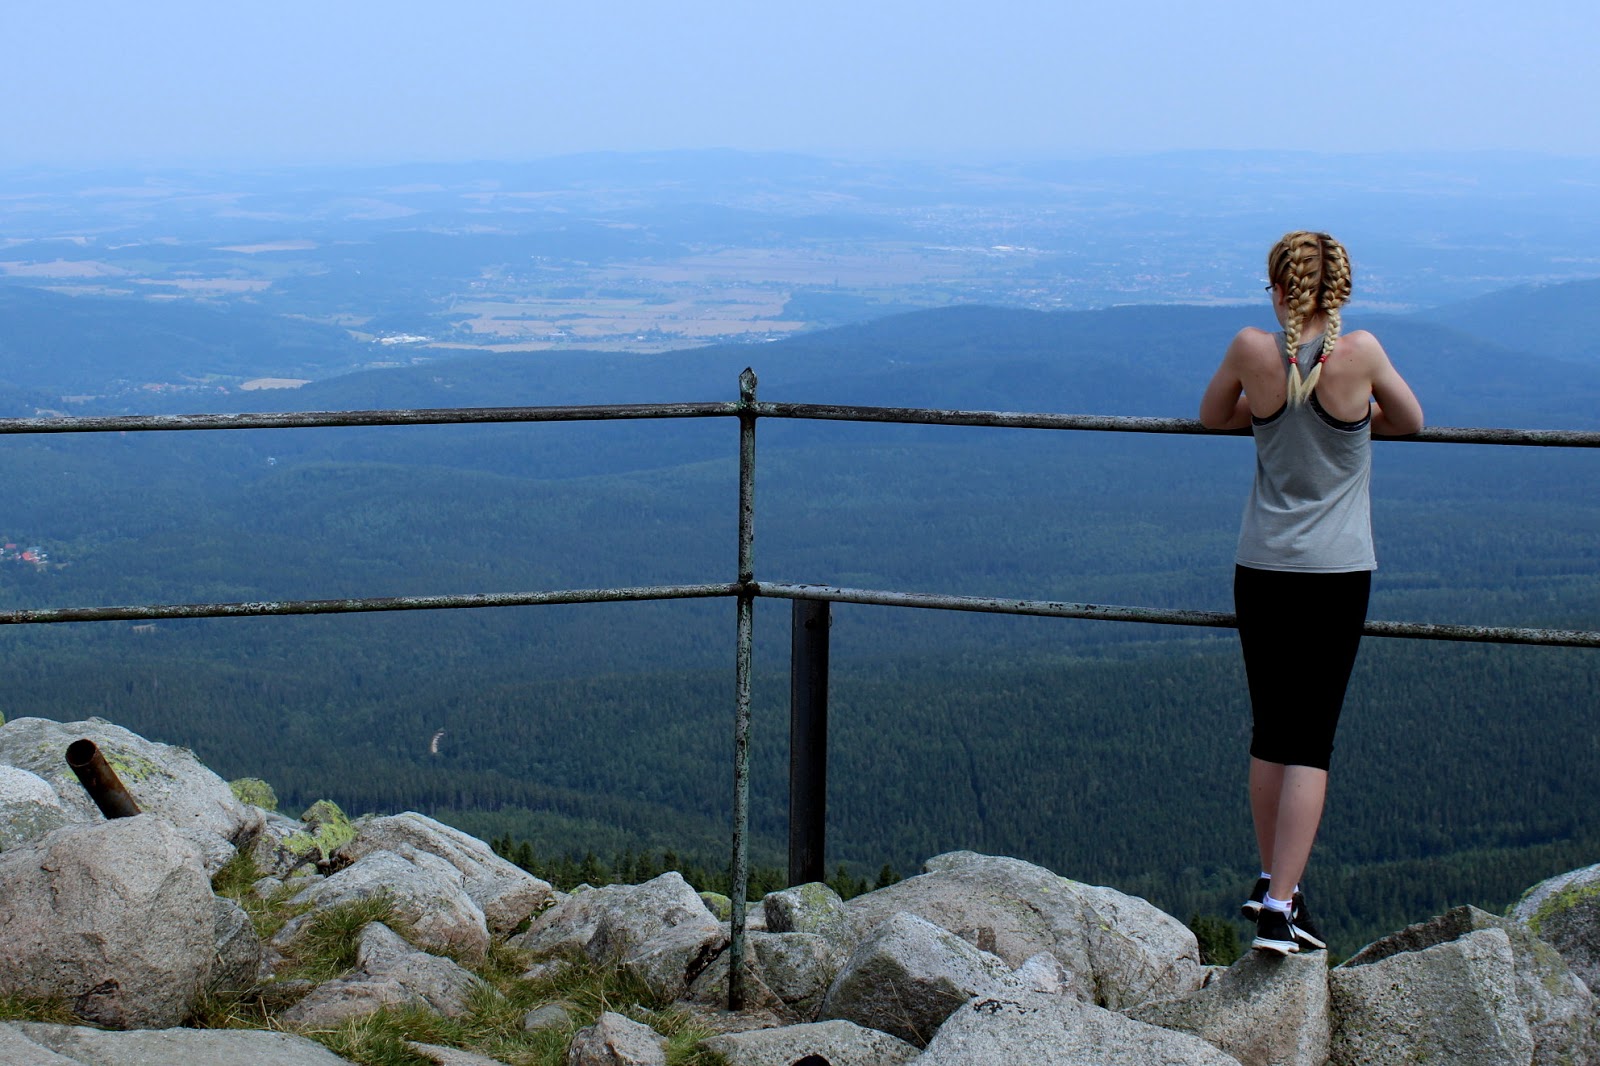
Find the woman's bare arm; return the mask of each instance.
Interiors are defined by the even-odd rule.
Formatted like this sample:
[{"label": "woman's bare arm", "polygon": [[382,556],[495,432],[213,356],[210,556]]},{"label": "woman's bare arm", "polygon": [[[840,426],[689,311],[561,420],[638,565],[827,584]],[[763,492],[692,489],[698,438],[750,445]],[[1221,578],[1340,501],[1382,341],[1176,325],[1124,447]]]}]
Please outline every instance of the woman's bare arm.
[{"label": "woman's bare arm", "polygon": [[1409,386],[1394,367],[1383,349],[1374,342],[1376,364],[1373,369],[1372,382],[1372,393],[1377,402],[1372,409],[1372,433],[1382,436],[1404,436],[1416,433],[1424,424],[1424,411]]},{"label": "woman's bare arm", "polygon": [[1238,368],[1245,342],[1245,335],[1242,331],[1230,345],[1213,377],[1204,392],[1199,409],[1199,419],[1206,428],[1219,430],[1243,428],[1251,424],[1251,410],[1247,398],[1244,394],[1242,378]]}]

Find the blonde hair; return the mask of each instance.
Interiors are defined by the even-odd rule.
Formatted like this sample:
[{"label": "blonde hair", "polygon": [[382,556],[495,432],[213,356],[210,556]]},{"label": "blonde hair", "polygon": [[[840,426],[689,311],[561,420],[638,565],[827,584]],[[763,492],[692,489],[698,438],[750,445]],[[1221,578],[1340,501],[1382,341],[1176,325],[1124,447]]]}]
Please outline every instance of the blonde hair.
[{"label": "blonde hair", "polygon": [[[1326,232],[1294,231],[1284,235],[1269,252],[1267,266],[1269,280],[1282,290],[1285,310],[1284,332],[1289,358],[1287,389],[1289,406],[1300,406],[1313,393],[1324,363],[1336,344],[1341,327],[1340,308],[1351,295],[1351,270],[1347,252],[1341,244]],[[1319,312],[1326,317],[1326,326],[1320,351],[1312,368],[1302,376],[1297,357],[1302,327]]]}]

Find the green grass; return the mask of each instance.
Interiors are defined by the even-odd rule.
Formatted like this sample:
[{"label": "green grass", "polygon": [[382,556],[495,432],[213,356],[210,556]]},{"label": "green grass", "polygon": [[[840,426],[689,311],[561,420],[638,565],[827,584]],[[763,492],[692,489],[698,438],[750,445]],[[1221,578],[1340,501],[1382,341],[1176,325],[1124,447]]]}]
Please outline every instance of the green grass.
[{"label": "green grass", "polygon": [[[460,1048],[518,1066],[563,1066],[574,1035],[609,1010],[650,1026],[667,1039],[668,1066],[721,1066],[724,1060],[696,1046],[711,1033],[686,1010],[655,1000],[645,983],[612,967],[597,965],[580,955],[561,957],[559,967],[534,979],[525,978],[534,960],[529,953],[495,942],[481,963],[467,967],[484,982],[470,994],[464,1015],[450,1020],[421,1007],[391,1008],[326,1029],[285,1026],[276,1017],[300,996],[275,994],[273,985],[299,981],[320,982],[347,974],[355,967],[361,932],[372,921],[382,922],[409,940],[411,928],[396,917],[392,899],[381,896],[310,912],[294,937],[280,981],[238,996],[206,995],[197,1004],[188,1024],[200,1028],[287,1029],[318,1041],[337,1054],[364,1066],[424,1066],[429,1061],[407,1048],[407,1041]],[[213,889],[244,907],[264,942],[306,911],[287,902],[295,891],[288,887],[262,899],[251,889],[263,874],[249,855],[241,852],[213,878]],[[73,1021],[64,1004],[51,1008],[0,999],[0,1017]],[[562,1028],[531,1031],[522,1028],[527,1012],[552,1002],[563,1005],[570,1019]]]},{"label": "green grass", "polygon": [[65,1024],[82,1024],[82,1020],[72,1013],[64,997],[41,997],[8,995],[0,997],[0,1021],[32,1021]]},{"label": "green grass", "polygon": [[[407,1041],[461,1048],[519,1066],[563,1066],[573,1036],[608,1010],[648,1025],[667,1038],[668,1066],[719,1066],[724,1060],[696,1046],[712,1033],[685,1010],[653,1001],[647,986],[635,978],[575,957],[553,973],[533,980],[522,979],[532,959],[524,953],[499,946],[478,973],[486,982],[469,997],[467,1012],[451,1020],[420,1008],[387,1009],[329,1030],[301,1030],[336,1053],[366,1066],[411,1066],[425,1061],[406,1048]],[[569,1012],[568,1026],[530,1032],[523,1028],[523,1019],[530,1010],[549,1003],[561,1003]]]}]

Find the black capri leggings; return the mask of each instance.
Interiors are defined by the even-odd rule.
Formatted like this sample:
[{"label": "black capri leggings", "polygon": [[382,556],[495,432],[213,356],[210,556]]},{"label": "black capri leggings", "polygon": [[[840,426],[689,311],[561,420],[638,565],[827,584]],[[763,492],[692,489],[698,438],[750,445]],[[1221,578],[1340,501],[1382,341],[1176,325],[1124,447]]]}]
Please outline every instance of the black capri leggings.
[{"label": "black capri leggings", "polygon": [[1328,769],[1337,725],[1359,644],[1370,592],[1371,571],[1320,573],[1272,571],[1236,566],[1234,589],[1235,606],[1253,713],[1252,757],[1274,763]]}]

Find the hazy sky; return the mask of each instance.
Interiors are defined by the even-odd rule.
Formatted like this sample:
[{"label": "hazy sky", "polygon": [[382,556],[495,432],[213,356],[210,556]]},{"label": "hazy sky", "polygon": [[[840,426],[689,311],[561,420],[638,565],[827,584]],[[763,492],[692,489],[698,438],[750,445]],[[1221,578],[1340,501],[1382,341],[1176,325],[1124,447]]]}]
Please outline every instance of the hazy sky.
[{"label": "hazy sky", "polygon": [[459,0],[448,5],[397,0],[284,0],[252,4],[197,0],[35,3],[0,4],[0,166],[135,162],[148,164],[378,162],[525,158],[578,151],[705,147],[792,150],[822,154],[1011,157],[1204,148],[1524,150],[1600,155],[1599,14],[1592,0],[1362,0],[1304,4],[1185,0],[810,0],[806,3],[612,0]]}]

